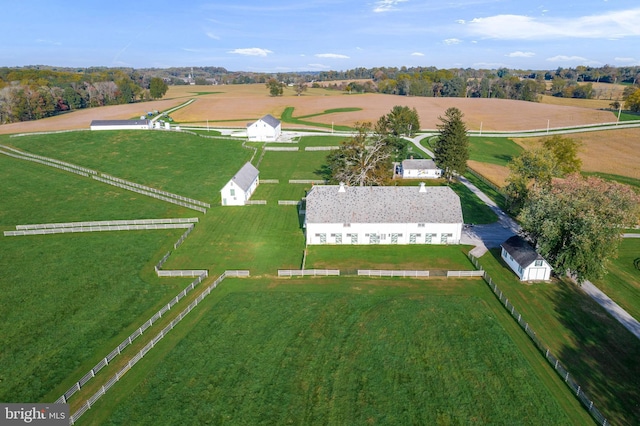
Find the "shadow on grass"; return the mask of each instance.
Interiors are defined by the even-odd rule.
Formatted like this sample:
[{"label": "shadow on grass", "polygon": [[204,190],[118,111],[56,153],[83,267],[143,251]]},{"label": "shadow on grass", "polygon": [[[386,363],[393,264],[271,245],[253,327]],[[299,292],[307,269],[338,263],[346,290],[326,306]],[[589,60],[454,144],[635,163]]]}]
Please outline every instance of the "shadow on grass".
[{"label": "shadow on grass", "polygon": [[573,344],[564,346],[557,355],[563,364],[592,399],[599,410],[614,424],[633,425],[640,424],[640,341],[601,308],[597,303],[587,296],[575,284],[562,282],[551,295],[551,301],[554,305],[559,320],[570,334]]}]

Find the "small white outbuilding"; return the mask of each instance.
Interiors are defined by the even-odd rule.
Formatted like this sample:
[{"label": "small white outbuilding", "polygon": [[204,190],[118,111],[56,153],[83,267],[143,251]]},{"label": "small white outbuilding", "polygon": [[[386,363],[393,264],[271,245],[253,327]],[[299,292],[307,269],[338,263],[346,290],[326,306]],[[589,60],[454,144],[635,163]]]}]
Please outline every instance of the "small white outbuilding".
[{"label": "small white outbuilding", "polygon": [[259,184],[259,171],[248,161],[227,183],[221,190],[221,202],[223,206],[241,206],[245,205]]},{"label": "small white outbuilding", "polygon": [[442,173],[441,169],[437,167],[434,161],[430,159],[407,159],[402,162],[402,177],[405,179],[416,179],[420,178],[433,179],[440,178]]},{"label": "small white outbuilding", "polygon": [[272,142],[277,140],[280,136],[282,132],[281,127],[281,121],[268,114],[254,122],[247,124],[247,136],[250,141]]},{"label": "small white outbuilding", "polygon": [[524,238],[516,235],[511,237],[501,244],[501,257],[516,274],[521,281],[549,281],[552,268],[550,264],[539,254],[535,250]]}]

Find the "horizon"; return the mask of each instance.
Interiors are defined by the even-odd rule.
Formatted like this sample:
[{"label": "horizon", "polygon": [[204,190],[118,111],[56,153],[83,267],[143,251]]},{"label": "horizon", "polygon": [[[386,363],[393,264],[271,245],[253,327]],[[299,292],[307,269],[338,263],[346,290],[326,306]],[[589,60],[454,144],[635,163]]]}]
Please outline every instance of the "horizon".
[{"label": "horizon", "polygon": [[606,65],[619,67],[640,65],[640,53],[629,51],[640,40],[640,7],[635,0],[587,0],[551,5],[507,2],[503,0],[460,0],[436,5],[412,0],[343,1],[333,0],[314,0],[304,3],[287,0],[271,6],[254,0],[216,4],[200,1],[179,9],[169,1],[155,2],[153,9],[129,12],[130,6],[122,0],[80,7],[36,0],[28,2],[13,2],[5,6],[0,22],[12,41],[0,47],[0,67],[27,67],[55,63],[51,67],[157,68],[218,66],[228,70],[260,73],[342,71],[359,67],[374,68],[380,63],[395,64],[387,67],[414,67],[545,70],[580,66],[599,67]]}]

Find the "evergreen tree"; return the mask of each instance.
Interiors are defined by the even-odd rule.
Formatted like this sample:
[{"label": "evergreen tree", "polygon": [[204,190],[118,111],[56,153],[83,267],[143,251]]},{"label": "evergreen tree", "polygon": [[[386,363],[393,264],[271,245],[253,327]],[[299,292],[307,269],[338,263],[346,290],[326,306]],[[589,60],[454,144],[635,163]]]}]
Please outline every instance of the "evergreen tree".
[{"label": "evergreen tree", "polygon": [[455,173],[461,174],[466,171],[467,163],[469,156],[469,140],[465,123],[462,120],[463,114],[458,108],[452,107],[446,110],[444,117],[438,117],[442,124],[438,124],[439,134],[434,151],[436,164],[443,170],[443,175],[450,183]]}]

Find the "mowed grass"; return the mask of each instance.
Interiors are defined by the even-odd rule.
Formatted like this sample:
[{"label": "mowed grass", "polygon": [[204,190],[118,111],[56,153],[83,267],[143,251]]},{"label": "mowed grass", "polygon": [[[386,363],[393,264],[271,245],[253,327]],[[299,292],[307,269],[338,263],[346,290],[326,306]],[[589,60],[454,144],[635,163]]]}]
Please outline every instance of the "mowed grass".
[{"label": "mowed grass", "polygon": [[32,153],[65,161],[86,167],[134,182],[208,202],[219,202],[219,191],[229,178],[234,175],[243,163],[251,158],[252,150],[242,148],[241,142],[221,139],[209,139],[183,133],[158,131],[93,131],[46,135],[37,135],[15,138],[2,137],[0,142]]},{"label": "mowed grass", "polygon": [[[0,236],[0,344],[0,400],[18,402],[56,399],[163,304],[188,284],[189,279],[158,279],[153,272],[153,266],[180,236],[182,230],[111,232],[15,237]],[[18,224],[51,222],[178,217],[193,217],[192,211],[38,164],[0,156],[0,229],[13,229]]]},{"label": "mowed grass", "polygon": [[326,162],[328,151],[301,151],[289,152],[267,151],[257,167],[260,171],[260,179],[279,179],[281,183],[288,183],[289,179],[300,180],[313,180],[322,179],[321,169]]},{"label": "mowed grass", "polygon": [[502,166],[506,166],[513,158],[518,156],[524,149],[508,138],[488,137],[470,137],[469,146],[469,156],[470,160]]},{"label": "mowed grass", "polygon": [[426,285],[412,281],[371,281],[358,279],[280,280],[251,280],[227,280],[166,338],[82,417],[80,424],[266,424],[555,424],[584,424],[590,420],[571,395],[554,385],[552,393],[547,385],[548,377],[538,371],[524,351],[530,347],[504,330],[503,321],[510,321],[504,311],[493,309],[497,304],[481,280],[449,281]]},{"label": "mowed grass", "polygon": [[640,376],[640,341],[607,313],[594,301],[573,284],[562,281],[549,284],[537,284],[529,285],[521,283],[501,260],[499,249],[493,249],[479,260],[481,264],[511,303],[516,307],[538,336],[550,349],[594,402],[595,406],[607,417],[612,424],[635,425],[640,424],[640,388],[637,381]]},{"label": "mowed grass", "polygon": [[640,319],[640,238],[628,238],[621,241],[618,251],[618,257],[614,259],[609,263],[608,272],[603,279],[595,281],[594,284],[620,305],[636,319]]}]

